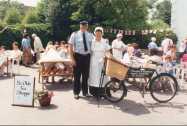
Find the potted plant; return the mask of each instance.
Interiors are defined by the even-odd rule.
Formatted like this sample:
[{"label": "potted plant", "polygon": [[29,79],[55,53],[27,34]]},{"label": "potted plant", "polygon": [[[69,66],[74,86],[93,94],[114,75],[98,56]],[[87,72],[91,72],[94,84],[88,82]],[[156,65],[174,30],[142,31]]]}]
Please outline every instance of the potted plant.
[{"label": "potted plant", "polygon": [[40,106],[44,107],[49,106],[51,102],[51,98],[55,95],[52,94],[54,93],[50,91],[38,91],[40,92],[36,92],[36,100],[37,98],[40,104]]}]

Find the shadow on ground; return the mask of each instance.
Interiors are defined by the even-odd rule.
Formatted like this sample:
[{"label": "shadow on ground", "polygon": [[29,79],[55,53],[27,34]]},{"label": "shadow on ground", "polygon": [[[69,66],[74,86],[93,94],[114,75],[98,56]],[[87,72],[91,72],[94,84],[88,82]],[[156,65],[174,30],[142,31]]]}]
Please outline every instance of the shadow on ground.
[{"label": "shadow on ground", "polygon": [[66,91],[73,90],[73,84],[71,80],[66,81],[62,80],[59,81],[54,83],[48,83],[44,84],[46,88],[47,89],[53,91]]},{"label": "shadow on ground", "polygon": [[152,109],[152,111],[157,112],[158,112],[157,109],[162,108],[170,108],[179,110],[181,110],[179,111],[183,113],[185,109],[186,106],[187,108],[187,104],[175,102],[170,102],[166,103],[145,103],[145,106],[150,109]]},{"label": "shadow on ground", "polygon": [[58,108],[58,106],[53,104],[49,105],[51,106],[43,107],[40,106],[34,107],[40,110],[48,110],[46,111],[50,110],[53,110]]},{"label": "shadow on ground", "polygon": [[135,101],[129,100],[124,100],[118,103],[112,103],[104,99],[100,99],[99,102],[97,98],[92,97],[90,98],[83,98],[81,99],[87,100],[89,104],[93,104],[98,106],[98,108],[103,108],[101,107],[112,109],[119,110],[123,112],[138,116],[138,115],[142,115],[149,114],[150,112],[144,105],[140,103],[136,103]]}]

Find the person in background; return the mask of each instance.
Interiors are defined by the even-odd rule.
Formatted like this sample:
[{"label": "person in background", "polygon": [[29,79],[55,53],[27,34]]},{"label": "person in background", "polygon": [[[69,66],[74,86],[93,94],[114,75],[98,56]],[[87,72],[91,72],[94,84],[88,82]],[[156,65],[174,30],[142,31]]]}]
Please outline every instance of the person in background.
[{"label": "person in background", "polygon": [[0,46],[0,76],[3,76],[4,74],[4,70],[6,66],[7,60],[7,58],[5,54],[5,46]]},{"label": "person in background", "polygon": [[127,65],[131,65],[131,59],[134,55],[134,48],[132,44],[128,44],[127,50],[128,51],[124,54],[122,62]]},{"label": "person in background", "polygon": [[180,51],[179,59],[181,59],[185,53],[186,55],[187,53],[187,36],[180,44],[179,53]]},{"label": "person in background", "polygon": [[[82,88],[82,92],[85,97],[89,96],[88,93],[88,82],[90,63],[90,59],[91,47],[93,36],[93,34],[89,32],[88,31],[88,22],[86,21],[81,21],[80,24],[80,30],[72,33],[68,43],[69,43],[69,50],[72,62],[72,64],[74,67],[74,97],[75,99],[79,99],[79,94],[81,90],[81,86]],[[82,77],[82,82],[81,79],[81,75]]]},{"label": "person in background", "polygon": [[142,56],[141,51],[138,44],[136,43],[132,43],[132,44],[134,48],[134,56],[139,57],[141,57]]},{"label": "person in background", "polygon": [[57,41],[55,41],[54,46],[56,49],[57,51],[60,46],[59,42]]},{"label": "person in background", "polygon": [[32,34],[32,37],[34,41],[34,51],[36,59],[36,63],[40,58],[41,51],[42,53],[44,50],[41,40],[36,34]]},{"label": "person in background", "polygon": [[170,39],[168,34],[166,34],[166,36],[164,40],[162,41],[161,45],[163,52],[163,53],[165,56],[168,51],[171,45],[172,47],[173,43],[172,39]]},{"label": "person in background", "polygon": [[28,66],[31,64],[32,60],[31,45],[30,41],[29,36],[26,32],[23,36],[22,42],[23,56],[23,65]]},{"label": "person in background", "polygon": [[54,46],[52,41],[49,41],[47,44],[46,48],[44,53],[49,51],[51,48],[55,49],[55,46]]},{"label": "person in background", "polygon": [[149,51],[152,49],[157,49],[158,47],[156,43],[156,38],[155,37],[151,37],[151,42],[149,42],[148,47]]},{"label": "person in background", "polygon": [[104,91],[103,88],[100,87],[100,79],[102,70],[104,63],[104,58],[106,53],[110,53],[110,47],[106,40],[106,39],[103,38],[103,28],[101,27],[96,27],[94,31],[95,37],[92,41],[91,52],[91,58],[90,67],[89,84],[89,88],[90,94],[96,97],[98,97],[102,96]]},{"label": "person in background", "polygon": [[169,55],[165,56],[167,57],[163,57],[165,58],[163,62],[163,65],[164,71],[172,75],[174,75],[173,64],[172,57]]},{"label": "person in background", "polygon": [[162,57],[165,57],[170,56],[171,58],[171,62],[172,60],[173,65],[176,65],[177,60],[176,62],[177,58],[176,53],[176,45],[172,45],[172,47],[171,45],[168,51],[165,56]]},{"label": "person in background", "polygon": [[22,52],[19,48],[19,46],[17,42],[13,42],[12,45],[12,54],[15,60],[16,64],[19,64],[21,60],[21,58],[23,53]]},{"label": "person in background", "polygon": [[57,51],[58,51],[60,55],[63,59],[67,59],[68,57],[68,47],[66,45],[65,41],[61,41],[60,46]]},{"label": "person in background", "polygon": [[162,56],[160,54],[158,49],[154,48],[155,49],[151,49],[150,52],[150,56],[148,57],[148,61],[151,61],[157,63],[162,63]]},{"label": "person in background", "polygon": [[112,51],[113,55],[116,59],[121,60],[123,57],[123,53],[127,47],[122,40],[123,36],[123,34],[122,33],[118,33],[115,40],[113,40],[112,45]]}]

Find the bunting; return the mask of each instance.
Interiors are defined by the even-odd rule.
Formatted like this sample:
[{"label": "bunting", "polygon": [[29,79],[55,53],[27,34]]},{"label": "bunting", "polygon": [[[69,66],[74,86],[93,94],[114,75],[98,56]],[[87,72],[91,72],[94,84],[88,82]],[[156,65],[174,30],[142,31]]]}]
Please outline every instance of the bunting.
[{"label": "bunting", "polygon": [[106,33],[111,33],[115,34],[120,33],[124,34],[126,36],[135,36],[137,34],[145,35],[152,34],[156,34],[158,32],[170,31],[171,29],[170,28],[166,29],[162,29],[158,30],[152,29],[138,30],[127,30],[117,29],[109,28],[105,28],[104,31]]}]

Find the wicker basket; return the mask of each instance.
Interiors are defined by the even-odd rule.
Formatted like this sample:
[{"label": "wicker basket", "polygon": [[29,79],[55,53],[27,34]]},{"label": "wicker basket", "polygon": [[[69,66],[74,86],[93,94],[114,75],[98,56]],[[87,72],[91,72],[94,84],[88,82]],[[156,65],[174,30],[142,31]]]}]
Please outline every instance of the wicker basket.
[{"label": "wicker basket", "polygon": [[106,60],[106,75],[108,75],[108,76],[116,78],[120,80],[124,80],[127,74],[128,70],[128,66],[125,65],[118,61],[113,58],[111,58],[107,57]]}]

